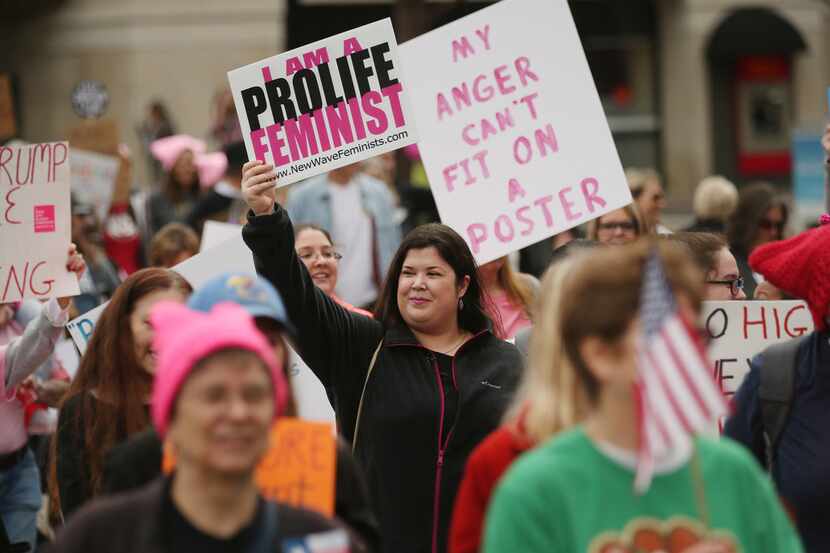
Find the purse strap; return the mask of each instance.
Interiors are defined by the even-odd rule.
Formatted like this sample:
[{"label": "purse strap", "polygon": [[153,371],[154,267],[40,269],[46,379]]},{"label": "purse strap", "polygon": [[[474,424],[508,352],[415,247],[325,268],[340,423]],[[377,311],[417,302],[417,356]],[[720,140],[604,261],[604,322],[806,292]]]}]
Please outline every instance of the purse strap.
[{"label": "purse strap", "polygon": [[383,338],[381,340],[373,354],[369,365],[359,401],[352,442],[352,452],[355,453],[358,437],[361,417],[364,399],[368,382],[383,344]]}]

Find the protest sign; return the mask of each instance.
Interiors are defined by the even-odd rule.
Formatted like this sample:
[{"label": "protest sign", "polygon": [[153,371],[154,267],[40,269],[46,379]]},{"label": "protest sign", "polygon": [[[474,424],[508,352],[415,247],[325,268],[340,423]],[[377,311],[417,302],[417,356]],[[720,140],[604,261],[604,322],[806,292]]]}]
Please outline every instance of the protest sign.
[{"label": "protest sign", "polygon": [[442,221],[465,237],[479,263],[490,261],[632,202],[622,167],[566,0],[505,0],[401,45],[400,52],[412,95],[420,141],[418,145]]},{"label": "protest sign", "polygon": [[749,370],[751,359],[770,345],[795,338],[813,331],[813,323],[809,310],[803,301],[707,301],[703,303],[702,320],[710,340],[709,353],[713,374],[722,391],[729,398],[736,392]]},{"label": "protest sign", "polygon": [[414,143],[416,139],[408,95],[409,83],[403,80],[397,56],[397,45],[391,23],[388,18],[231,71],[228,76],[249,159],[256,159],[275,165],[279,187]]},{"label": "protest sign", "polygon": [[236,236],[241,236],[242,225],[239,225],[208,220],[204,223],[200,245],[200,251],[204,251]]},{"label": "protest sign", "polygon": [[7,74],[0,74],[0,141],[13,137],[17,134],[17,125],[14,107],[14,97],[12,93],[11,80]]},{"label": "protest sign", "polygon": [[118,158],[72,148],[70,152],[71,172],[71,190],[77,202],[94,206],[99,221],[103,222],[106,218],[112,200],[115,181],[121,163]]},{"label": "protest sign", "polygon": [[329,516],[334,514],[335,469],[336,461],[336,439],[330,424],[304,421],[290,418],[282,418],[273,426],[271,437],[271,446],[256,470],[256,482],[265,497],[295,506],[314,510]]},{"label": "protest sign", "polygon": [[289,344],[289,365],[288,374],[299,417],[306,420],[336,424],[336,417],[323,385],[319,379],[311,370],[294,349]]},{"label": "protest sign", "polygon": [[118,154],[119,134],[117,123],[112,119],[104,118],[106,119],[87,119],[82,121],[73,127],[68,131],[68,139],[70,146],[74,149],[79,149],[113,156]]},{"label": "protest sign", "polygon": [[81,356],[85,353],[87,345],[91,338],[96,324],[108,302],[106,302],[70,321],[66,327]]},{"label": "protest sign", "polygon": [[0,303],[8,303],[24,298],[43,298],[78,295],[79,289],[77,277],[66,269],[68,247],[71,240],[69,147],[65,142],[58,142],[11,147],[0,146]]}]

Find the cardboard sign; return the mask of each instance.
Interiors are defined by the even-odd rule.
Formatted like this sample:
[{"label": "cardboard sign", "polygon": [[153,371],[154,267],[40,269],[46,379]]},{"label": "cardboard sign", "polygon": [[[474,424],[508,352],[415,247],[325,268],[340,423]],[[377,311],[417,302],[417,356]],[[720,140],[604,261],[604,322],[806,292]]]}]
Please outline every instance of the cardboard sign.
[{"label": "cardboard sign", "polygon": [[70,144],[73,149],[79,149],[114,156],[118,154],[119,136],[119,132],[117,124],[113,119],[88,119],[71,128],[68,132],[68,139]]},{"label": "cardboard sign", "polygon": [[490,261],[632,202],[624,173],[566,0],[505,0],[403,44],[400,50],[411,91],[420,138],[418,145],[442,221],[460,233],[468,242],[479,264]]},{"label": "cardboard sign", "polygon": [[223,242],[237,236],[241,236],[241,232],[242,226],[240,225],[209,220],[204,223],[200,245],[200,252],[214,247]]},{"label": "cardboard sign", "polygon": [[79,287],[76,275],[66,270],[67,254],[71,236],[69,147],[66,142],[58,142],[12,147],[0,147],[0,303],[8,303],[24,298],[43,298],[79,295]]},{"label": "cardboard sign", "polygon": [[809,310],[803,301],[708,301],[703,303],[702,320],[710,340],[709,355],[714,376],[725,396],[730,397],[736,392],[749,370],[751,359],[770,345],[795,338],[813,331],[814,327]]},{"label": "cardboard sign", "polygon": [[319,379],[311,370],[294,349],[289,344],[289,362],[288,375],[299,417],[305,420],[336,424],[335,414],[324,387]]},{"label": "cardboard sign", "polygon": [[14,108],[14,98],[12,93],[11,80],[7,74],[0,74],[0,141],[13,137],[17,134],[17,125]]},{"label": "cardboard sign", "polygon": [[71,170],[71,190],[78,202],[89,205],[94,206],[99,221],[105,221],[112,201],[115,181],[120,167],[120,162],[118,158],[72,148],[70,152]]},{"label": "cardboard sign", "polygon": [[391,23],[388,18],[231,71],[228,76],[249,159],[258,159],[275,165],[279,187],[412,144],[416,139],[408,96],[409,82],[403,80],[397,56],[397,45]]},{"label": "cardboard sign", "polygon": [[281,418],[272,431],[272,446],[257,468],[256,480],[265,497],[287,503],[294,506],[311,509],[329,516],[334,514],[336,463],[336,439],[330,424],[311,422],[288,418]]}]

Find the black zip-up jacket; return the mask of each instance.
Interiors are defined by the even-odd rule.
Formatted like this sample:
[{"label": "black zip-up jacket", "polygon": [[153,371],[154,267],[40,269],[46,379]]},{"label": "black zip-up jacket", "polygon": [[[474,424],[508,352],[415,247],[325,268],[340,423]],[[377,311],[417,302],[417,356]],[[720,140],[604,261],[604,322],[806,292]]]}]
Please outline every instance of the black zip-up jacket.
[{"label": "black zip-up jacket", "polygon": [[518,383],[522,364],[518,349],[483,329],[460,347],[453,360],[453,380],[458,391],[458,407],[453,428],[446,432],[446,441],[440,444],[444,419],[444,397],[438,364],[433,353],[422,346],[407,326],[385,327],[381,322],[348,312],[315,286],[304,265],[295,254],[292,224],[285,210],[276,205],[274,214],[255,216],[251,212],[242,236],[253,253],[257,270],[281,292],[291,322],[298,328],[298,352],[327,389],[343,436],[352,442],[358,406],[372,355],[383,338],[383,345],[367,385],[355,453],[367,476],[371,497],[380,521],[383,551],[390,553],[444,553],[454,501],[468,455],[483,438],[496,429]]}]

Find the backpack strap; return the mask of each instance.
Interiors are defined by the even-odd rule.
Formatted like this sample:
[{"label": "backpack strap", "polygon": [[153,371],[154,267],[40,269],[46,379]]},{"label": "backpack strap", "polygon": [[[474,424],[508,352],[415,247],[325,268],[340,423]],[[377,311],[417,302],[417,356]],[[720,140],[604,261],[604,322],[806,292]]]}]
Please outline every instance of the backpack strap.
[{"label": "backpack strap", "polygon": [[356,418],[352,442],[352,452],[354,453],[356,448],[358,437],[363,404],[368,382],[383,344],[383,339],[381,339],[372,356],[366,375],[359,402]]},{"label": "backpack strap", "polygon": [[279,521],[278,504],[271,501],[265,501],[263,508],[263,523],[259,533],[253,539],[245,553],[272,553],[274,550],[274,546],[279,540]]},{"label": "backpack strap", "polygon": [[759,395],[766,464],[767,471],[772,475],[774,452],[788,419],[794,395],[794,382],[799,345],[804,341],[804,336],[771,346],[763,352],[759,369],[760,382],[759,389]]}]

